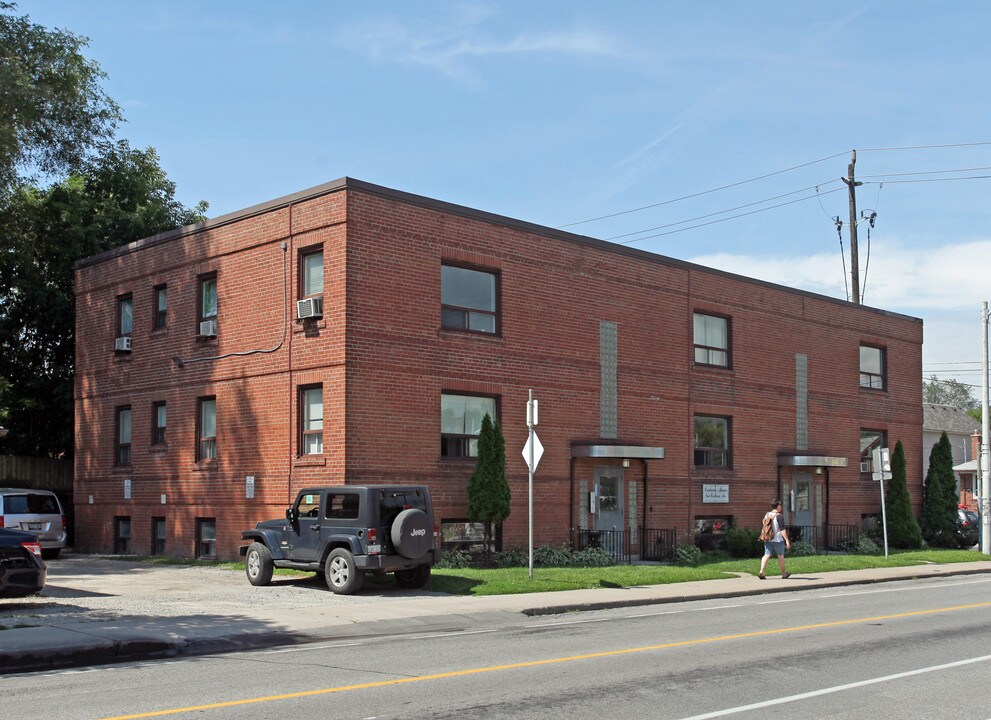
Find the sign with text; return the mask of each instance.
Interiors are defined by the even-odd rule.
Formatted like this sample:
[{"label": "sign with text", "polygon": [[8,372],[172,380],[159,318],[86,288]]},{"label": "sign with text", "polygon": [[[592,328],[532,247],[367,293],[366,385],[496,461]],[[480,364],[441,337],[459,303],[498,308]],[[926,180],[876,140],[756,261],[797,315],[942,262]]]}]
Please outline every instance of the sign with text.
[{"label": "sign with text", "polygon": [[702,484],[702,503],[729,503],[729,484]]}]

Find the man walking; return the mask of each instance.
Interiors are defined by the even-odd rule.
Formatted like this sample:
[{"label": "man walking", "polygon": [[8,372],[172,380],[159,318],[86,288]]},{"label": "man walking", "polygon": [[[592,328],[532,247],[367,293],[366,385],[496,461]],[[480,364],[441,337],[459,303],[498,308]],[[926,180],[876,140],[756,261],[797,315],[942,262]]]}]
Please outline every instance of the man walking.
[{"label": "man walking", "polygon": [[776,553],[782,579],[787,579],[790,575],[786,570],[784,555],[785,549],[790,547],[790,542],[787,531],[784,525],[782,513],[782,503],[781,499],[775,499],[772,504],[770,512],[765,515],[762,524],[761,538],[764,542],[764,554],[760,564],[759,579],[766,579],[765,571],[768,561],[772,554]]}]

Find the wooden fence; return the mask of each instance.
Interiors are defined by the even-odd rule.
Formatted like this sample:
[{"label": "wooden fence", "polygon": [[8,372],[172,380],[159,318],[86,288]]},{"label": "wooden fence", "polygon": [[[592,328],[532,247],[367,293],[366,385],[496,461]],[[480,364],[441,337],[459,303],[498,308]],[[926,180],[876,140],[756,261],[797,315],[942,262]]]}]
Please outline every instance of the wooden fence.
[{"label": "wooden fence", "polygon": [[73,469],[71,461],[55,459],[8,455],[0,455],[0,486],[13,487],[20,487],[52,490],[60,494],[72,492],[73,482]]}]

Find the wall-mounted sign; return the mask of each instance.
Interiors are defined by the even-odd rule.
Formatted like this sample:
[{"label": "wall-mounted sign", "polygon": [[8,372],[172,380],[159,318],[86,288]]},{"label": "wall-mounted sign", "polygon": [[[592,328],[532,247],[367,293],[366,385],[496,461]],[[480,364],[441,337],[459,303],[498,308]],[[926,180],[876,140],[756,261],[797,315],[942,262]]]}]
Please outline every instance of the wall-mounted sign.
[{"label": "wall-mounted sign", "polygon": [[255,492],[255,476],[246,476],[245,481],[245,491],[247,499],[253,499]]},{"label": "wall-mounted sign", "polygon": [[130,501],[132,494],[132,483],[131,479],[124,479],[124,498]]},{"label": "wall-mounted sign", "polygon": [[729,503],[729,484],[702,484],[702,503]]}]

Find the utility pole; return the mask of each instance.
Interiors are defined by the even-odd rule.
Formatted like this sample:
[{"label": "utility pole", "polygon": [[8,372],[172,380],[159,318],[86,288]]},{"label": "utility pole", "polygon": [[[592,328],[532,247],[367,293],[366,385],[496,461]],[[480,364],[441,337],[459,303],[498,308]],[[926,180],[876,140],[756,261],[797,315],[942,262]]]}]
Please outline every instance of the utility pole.
[{"label": "utility pole", "polygon": [[851,254],[851,278],[852,302],[856,305],[860,305],[859,265],[858,252],[856,199],[855,188],[863,183],[856,182],[854,174],[856,159],[856,150],[852,150],[852,157],[848,169],[848,177],[841,178],[847,185],[849,189],[850,234]]},{"label": "utility pole", "polygon": [[981,473],[979,508],[981,513],[980,517],[982,529],[981,536],[981,552],[986,555],[991,554],[991,443],[989,443],[989,396],[989,315],[988,302],[984,301],[982,311],[982,330],[983,342],[982,365],[982,395],[981,399],[982,419],[982,430],[979,466]]}]

